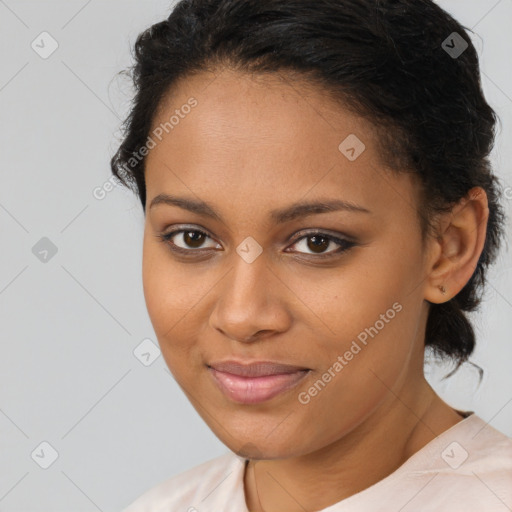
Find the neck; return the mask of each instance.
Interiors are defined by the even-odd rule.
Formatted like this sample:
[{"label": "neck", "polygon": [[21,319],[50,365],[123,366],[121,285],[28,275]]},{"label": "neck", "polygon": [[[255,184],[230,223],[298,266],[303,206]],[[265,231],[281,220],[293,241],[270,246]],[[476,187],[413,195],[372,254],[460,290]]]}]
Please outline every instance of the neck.
[{"label": "neck", "polygon": [[284,459],[250,461],[246,468],[244,483],[247,507],[252,512],[276,512],[284,510],[291,512],[312,512],[328,507],[373,485],[393,472],[409,458],[437,436],[464,418],[440,399],[423,377],[417,389],[404,391],[390,399],[351,431],[329,445],[310,453]]}]

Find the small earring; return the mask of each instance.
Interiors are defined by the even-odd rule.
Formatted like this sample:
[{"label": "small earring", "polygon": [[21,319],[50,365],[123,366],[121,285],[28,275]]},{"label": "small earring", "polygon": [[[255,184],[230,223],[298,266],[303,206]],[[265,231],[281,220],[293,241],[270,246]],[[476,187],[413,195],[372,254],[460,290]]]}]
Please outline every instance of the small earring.
[{"label": "small earring", "polygon": [[440,285],[439,288],[440,290],[443,295],[446,294],[446,290],[444,286],[442,285]]}]

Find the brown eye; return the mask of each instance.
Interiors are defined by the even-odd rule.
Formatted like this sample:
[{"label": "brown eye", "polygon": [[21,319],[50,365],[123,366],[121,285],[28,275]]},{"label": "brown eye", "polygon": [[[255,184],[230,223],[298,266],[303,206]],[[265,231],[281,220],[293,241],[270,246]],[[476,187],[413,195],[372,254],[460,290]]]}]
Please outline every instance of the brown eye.
[{"label": "brown eye", "polygon": [[327,237],[323,237],[315,235],[306,237],[308,241],[307,245],[308,249],[311,249],[314,253],[318,252],[323,253],[329,246],[330,241]]},{"label": "brown eye", "polygon": [[194,250],[216,248],[217,245],[202,247],[206,240],[212,238],[206,233],[200,230],[184,229],[171,231],[170,233],[158,235],[158,237],[169,245],[171,249],[180,252],[194,252]]},{"label": "brown eye", "polygon": [[188,231],[184,232],[183,237],[184,243],[192,247],[197,248],[201,246],[204,242],[205,237],[206,235],[204,233],[196,231]]},{"label": "brown eye", "polygon": [[[296,246],[300,249],[302,249],[297,252],[309,255],[317,255],[320,257],[327,257],[342,253],[349,249],[356,244],[353,242],[335,237],[324,233],[315,232],[307,234],[296,240],[291,247]],[[329,251],[327,250],[332,247],[335,249]]]}]

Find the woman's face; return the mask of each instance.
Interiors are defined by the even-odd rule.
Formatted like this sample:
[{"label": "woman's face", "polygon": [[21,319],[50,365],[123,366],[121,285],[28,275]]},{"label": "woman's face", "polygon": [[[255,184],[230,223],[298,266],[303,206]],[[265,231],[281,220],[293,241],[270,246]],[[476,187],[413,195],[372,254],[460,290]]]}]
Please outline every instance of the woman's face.
[{"label": "woman's face", "polygon": [[[423,337],[427,313],[424,297],[427,265],[416,208],[418,197],[410,174],[395,175],[383,168],[370,124],[332,103],[323,93],[267,76],[256,79],[224,70],[212,81],[212,74],[200,74],[181,83],[154,119],[146,170],[147,201],[143,253],[143,285],[149,314],[168,368],[207,424],[227,447],[249,457],[256,453],[265,458],[283,458],[314,452],[340,439],[366,420],[384,413],[399,389],[414,392],[422,377]],[[310,370],[256,380],[224,376],[224,391],[209,366],[228,359],[243,363],[270,361]],[[202,206],[194,211],[162,200],[152,206],[153,199],[163,194]],[[298,204],[339,202],[329,211],[325,208],[296,208]],[[183,229],[164,242],[159,236]],[[271,397],[281,383],[285,389]],[[343,209],[341,201],[356,207]]]}]

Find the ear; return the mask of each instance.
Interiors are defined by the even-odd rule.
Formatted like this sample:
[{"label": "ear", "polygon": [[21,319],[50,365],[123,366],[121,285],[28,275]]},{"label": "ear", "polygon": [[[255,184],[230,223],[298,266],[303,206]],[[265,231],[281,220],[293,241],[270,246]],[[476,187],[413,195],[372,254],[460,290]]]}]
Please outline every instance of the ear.
[{"label": "ear", "polygon": [[[450,212],[442,214],[438,226],[438,239],[429,239],[430,247],[427,271],[427,278],[425,282],[425,300],[434,303],[441,303],[449,300],[457,294],[468,282],[475,270],[485,242],[489,213],[487,195],[481,187],[474,187],[454,206]],[[446,290],[444,294],[441,290],[442,286]]]}]

